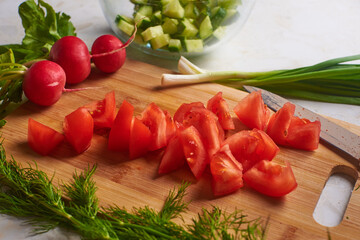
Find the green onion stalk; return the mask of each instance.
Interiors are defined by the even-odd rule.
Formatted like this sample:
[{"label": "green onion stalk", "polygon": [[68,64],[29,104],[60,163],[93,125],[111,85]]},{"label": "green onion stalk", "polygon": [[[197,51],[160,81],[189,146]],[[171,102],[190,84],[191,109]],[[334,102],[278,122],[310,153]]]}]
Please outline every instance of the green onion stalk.
[{"label": "green onion stalk", "polygon": [[276,70],[260,72],[220,71],[206,71],[198,67],[182,56],[178,63],[178,69],[181,74],[162,74],[162,86],[174,85],[195,84],[209,82],[213,82],[228,86],[242,90],[244,85],[256,86],[286,97],[326,102],[347,104],[360,105],[360,64],[348,63],[352,61],[360,60],[360,55],[354,55],[345,57],[332,59],[313,65],[294,69]]}]

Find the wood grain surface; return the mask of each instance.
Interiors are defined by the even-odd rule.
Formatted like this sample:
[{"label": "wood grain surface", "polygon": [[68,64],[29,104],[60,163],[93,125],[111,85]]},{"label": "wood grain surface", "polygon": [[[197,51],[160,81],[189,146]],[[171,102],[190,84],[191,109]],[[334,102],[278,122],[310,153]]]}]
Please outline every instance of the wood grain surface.
[{"label": "wood grain surface", "polygon": [[[159,176],[157,170],[162,151],[151,152],[145,157],[129,161],[126,153],[109,152],[106,148],[107,140],[105,136],[94,134],[91,147],[84,154],[76,155],[68,144],[64,143],[49,156],[43,157],[33,152],[27,145],[27,122],[30,117],[61,132],[64,116],[93,100],[101,100],[108,91],[115,90],[117,108],[125,98],[135,107],[135,114],[140,113],[148,103],[154,102],[159,106],[173,114],[180,105],[185,102],[201,101],[206,103],[208,99],[221,90],[231,109],[248,93],[215,84],[205,84],[163,89],[159,88],[161,74],[170,71],[162,68],[131,60],[127,60],[122,69],[113,74],[103,74],[93,70],[89,79],[74,87],[99,87],[83,91],[64,93],[60,101],[50,107],[40,107],[28,102],[7,117],[7,123],[1,131],[4,139],[4,145],[8,156],[12,156],[24,165],[35,160],[39,168],[52,176],[54,172],[59,183],[70,180],[75,170],[80,171],[95,163],[99,164],[94,178],[98,187],[97,195],[102,205],[116,204],[130,209],[147,205],[156,209],[161,209],[164,200],[170,190],[185,180],[193,182],[189,189],[185,200],[190,201],[189,210],[184,216],[185,222],[189,222],[201,209],[216,205],[230,212],[234,209],[243,209],[250,219],[260,217],[265,221],[269,216],[269,223],[267,233],[267,239],[328,239],[328,233],[327,228],[316,223],[312,216],[316,204],[323,187],[333,168],[338,165],[351,166],[347,161],[324,145],[320,145],[316,151],[310,152],[281,147],[280,153],[273,160],[277,162],[289,161],[298,183],[298,188],[284,198],[273,198],[264,196],[245,186],[235,193],[224,197],[214,198],[211,192],[210,176],[207,172],[198,182],[186,167],[170,174]],[[360,190],[353,193],[342,223],[335,227],[329,229],[332,239],[360,239]],[[337,122],[355,133],[360,134],[360,127],[342,122]],[[246,129],[241,123],[237,122],[237,130]]]}]

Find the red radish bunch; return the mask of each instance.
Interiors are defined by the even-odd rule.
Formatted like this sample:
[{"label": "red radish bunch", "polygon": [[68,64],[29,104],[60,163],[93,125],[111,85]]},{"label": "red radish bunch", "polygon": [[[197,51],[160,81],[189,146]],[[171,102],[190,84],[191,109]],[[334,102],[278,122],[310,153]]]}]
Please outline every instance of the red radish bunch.
[{"label": "red radish bunch", "polygon": [[45,106],[49,106],[57,102],[64,91],[75,91],[65,89],[65,84],[76,84],[85,80],[89,75],[91,71],[91,59],[100,71],[107,73],[112,73],[120,69],[124,64],[126,57],[126,52],[125,48],[133,41],[133,35],[124,45],[117,37],[110,35],[102,35],[95,40],[92,46],[92,56],[85,43],[79,38],[75,36],[66,36],[55,42],[51,49],[49,56],[49,60],[43,60],[32,65],[25,74],[23,89],[25,96],[31,101],[39,105]]}]

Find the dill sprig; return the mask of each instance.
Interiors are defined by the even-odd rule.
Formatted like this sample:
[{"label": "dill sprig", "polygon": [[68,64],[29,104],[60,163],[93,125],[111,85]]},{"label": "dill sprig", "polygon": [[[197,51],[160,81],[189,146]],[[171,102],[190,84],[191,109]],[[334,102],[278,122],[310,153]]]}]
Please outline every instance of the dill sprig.
[{"label": "dill sprig", "polygon": [[[92,177],[96,170],[96,165],[87,168],[81,173],[74,172],[71,183],[64,183],[58,187],[53,184],[54,174],[50,179],[46,173],[38,169],[37,165],[33,166],[22,167],[12,156],[8,161],[2,140],[0,144],[0,184],[1,188],[0,195],[0,213],[25,218],[29,224],[34,225],[34,234],[40,234],[48,231],[56,227],[62,227],[78,234],[84,239],[186,239],[190,240],[213,239],[264,239],[265,230],[259,218],[249,221],[240,209],[229,214],[214,206],[210,210],[203,208],[202,213],[192,220],[192,224],[186,225],[181,215],[187,211],[189,203],[184,200],[189,183],[183,183],[177,188],[170,190],[162,209],[158,211],[147,206],[139,208],[134,208],[130,211],[115,205],[101,209],[96,193],[97,187]],[[183,224],[176,223],[173,219],[180,219]]]}]

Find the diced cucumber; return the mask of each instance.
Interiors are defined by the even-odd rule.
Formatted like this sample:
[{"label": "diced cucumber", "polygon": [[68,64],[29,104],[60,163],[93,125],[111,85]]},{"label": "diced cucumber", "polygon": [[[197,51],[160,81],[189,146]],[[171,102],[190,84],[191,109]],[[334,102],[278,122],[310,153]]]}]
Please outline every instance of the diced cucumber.
[{"label": "diced cucumber", "polygon": [[171,18],[166,18],[163,23],[162,26],[164,33],[173,34],[177,32],[178,31],[178,27],[179,21],[177,19]]},{"label": "diced cucumber", "polygon": [[215,29],[220,26],[226,16],[226,9],[225,9],[221,7],[216,7],[212,9],[211,14],[211,20],[213,28]]},{"label": "diced cucumber", "polygon": [[153,9],[152,6],[146,5],[142,5],[137,12],[138,13],[142,14],[142,15],[147,17],[151,17],[153,13]]},{"label": "diced cucumber", "polygon": [[199,12],[197,8],[194,3],[195,2],[190,2],[186,4],[184,8],[184,17],[189,18],[196,18],[199,14]]},{"label": "diced cucumber", "polygon": [[184,18],[183,20],[179,22],[178,29],[178,33],[179,31],[180,35],[184,36],[188,38],[193,38],[197,35],[198,31],[198,29],[188,18]]},{"label": "diced cucumber", "polygon": [[145,42],[146,42],[156,37],[164,34],[161,25],[157,25],[159,26],[150,27],[143,31],[141,34]]},{"label": "diced cucumber", "polygon": [[159,10],[155,12],[154,13],[151,17],[151,24],[154,25],[160,25],[162,22],[162,14],[160,10]]},{"label": "diced cucumber", "polygon": [[129,36],[131,36],[133,33],[135,28],[134,25],[129,23],[122,19],[118,22],[117,26],[120,30]]},{"label": "diced cucumber", "polygon": [[143,39],[141,35],[136,34],[134,39],[134,43],[135,42],[139,44],[146,44],[146,43]]},{"label": "diced cucumber", "polygon": [[170,40],[170,35],[168,34],[164,34],[160,35],[150,40],[151,45],[153,49],[157,49],[168,45]]},{"label": "diced cucumber", "polygon": [[203,50],[203,41],[200,39],[188,39],[184,40],[184,42],[187,52],[202,52]]},{"label": "diced cucumber", "polygon": [[199,52],[203,51],[204,45],[213,41],[209,38],[215,38],[219,39],[223,37],[226,25],[233,24],[239,15],[237,7],[241,2],[241,0],[130,0],[134,5],[134,9],[133,18],[118,15],[115,20],[119,28],[128,35],[131,36],[134,31],[134,25],[136,21],[138,31],[135,42],[151,45],[153,49],[162,48],[177,52],[182,51],[195,52]]},{"label": "diced cucumber", "polygon": [[226,31],[226,27],[222,26],[220,26],[213,32],[213,36],[217,38],[219,40],[224,36]]},{"label": "diced cucumber", "polygon": [[181,41],[178,39],[170,39],[168,46],[169,51],[174,52],[180,52],[182,48]]},{"label": "diced cucumber", "polygon": [[180,19],[184,17],[184,9],[180,3],[179,0],[170,0],[167,4],[163,6],[163,12],[162,10],[163,15],[174,18],[178,18]]},{"label": "diced cucumber", "polygon": [[151,26],[151,19],[148,17],[144,15],[139,12],[137,12],[134,19],[137,24],[137,27],[142,29],[146,29]]},{"label": "diced cucumber", "polygon": [[173,0],[160,0],[162,6],[164,7],[165,6]]},{"label": "diced cucumber", "polygon": [[131,24],[134,24],[134,19],[130,17],[123,15],[117,15],[115,22],[118,24],[120,20],[123,20]]},{"label": "diced cucumber", "polygon": [[205,39],[211,36],[213,32],[213,29],[209,15],[208,17],[207,15],[200,25],[199,31],[199,35],[201,39]]}]

